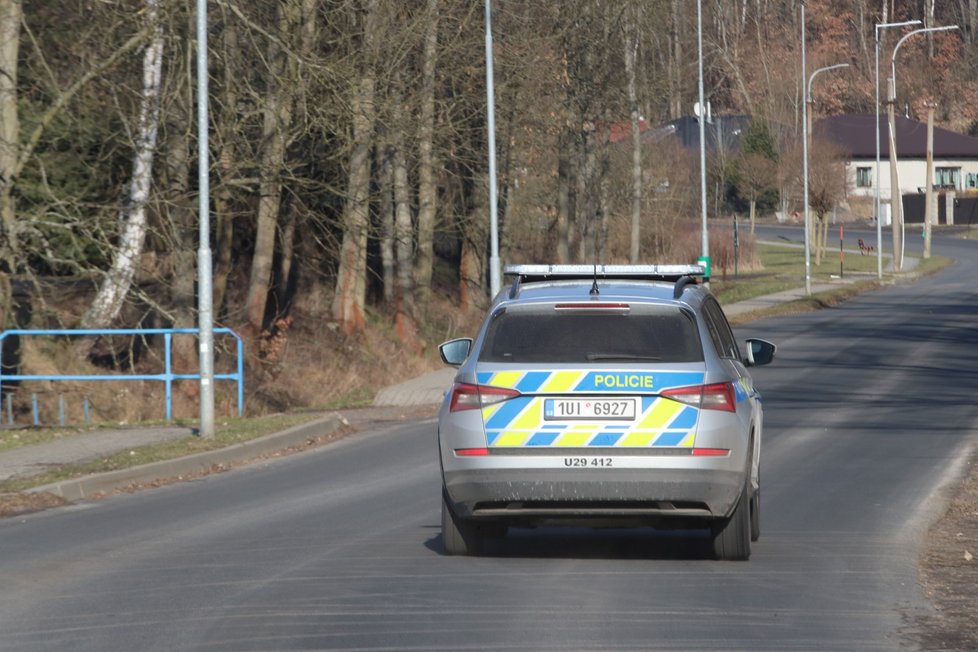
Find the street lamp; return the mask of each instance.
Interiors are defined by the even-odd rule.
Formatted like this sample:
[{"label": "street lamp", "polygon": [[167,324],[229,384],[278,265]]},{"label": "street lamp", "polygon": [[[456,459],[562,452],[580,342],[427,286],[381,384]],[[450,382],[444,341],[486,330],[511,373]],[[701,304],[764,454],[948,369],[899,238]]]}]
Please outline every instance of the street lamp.
[{"label": "street lamp", "polygon": [[[804,213],[805,247],[806,293],[810,295],[811,291],[810,257],[809,242],[810,238],[809,233],[810,228],[809,205],[808,141],[810,136],[811,127],[808,115],[808,108],[812,103],[812,84],[815,77],[822,72],[850,66],[846,62],[820,68],[814,71],[807,81],[805,102],[803,110],[804,134],[803,153],[804,163],[803,168],[804,184]],[[805,59],[804,36],[803,32],[803,46],[802,50],[803,66],[803,72],[805,69]],[[802,22],[804,30],[804,3],[802,3]]]},{"label": "street lamp", "polygon": [[[894,271],[902,271],[905,245],[904,240],[905,228],[902,209],[902,197],[900,193],[897,163],[895,120],[896,81],[896,71],[895,62],[898,51],[902,44],[910,37],[918,34],[958,29],[957,25],[946,26],[917,29],[906,34],[899,40],[894,48],[891,58],[891,73],[888,97],[888,114],[890,146],[889,156],[890,160],[892,226],[894,254]],[[933,180],[927,179],[927,183],[931,184]],[[896,222],[899,217],[899,229]]]},{"label": "street lamp", "polygon": [[698,0],[697,5],[698,72],[699,117],[701,207],[702,232],[701,237],[701,253],[700,260],[705,266],[705,284],[709,286],[709,277],[711,264],[709,254],[709,239],[707,213],[706,173],[706,153],[705,130],[706,113],[704,99],[703,59],[702,18],[702,1]]},{"label": "street lamp", "polygon": [[879,60],[880,38],[879,32],[881,28],[900,27],[921,24],[920,19],[900,22],[878,23],[875,27],[875,115],[876,123],[875,127],[876,151],[876,172],[874,198],[874,212],[876,220],[877,234],[877,256],[878,278],[882,280],[882,254],[881,239],[882,235],[880,214],[881,210],[880,183],[881,174],[880,159],[880,140],[879,127],[880,117],[879,106],[880,102],[879,75]]},{"label": "street lamp", "polygon": [[197,0],[196,7],[197,65],[198,138],[199,228],[198,261],[198,324],[199,334],[198,345],[200,374],[199,383],[200,411],[200,437],[212,440],[215,436],[214,409],[214,371],[212,254],[210,246],[208,110],[208,73],[207,12],[206,0]]},{"label": "street lamp", "polygon": [[488,148],[489,199],[490,207],[490,256],[489,265],[491,298],[494,298],[499,291],[501,283],[499,249],[498,226],[498,211],[496,165],[495,125],[494,112],[494,78],[491,21],[491,0],[485,0],[485,39],[486,61],[487,114]]}]

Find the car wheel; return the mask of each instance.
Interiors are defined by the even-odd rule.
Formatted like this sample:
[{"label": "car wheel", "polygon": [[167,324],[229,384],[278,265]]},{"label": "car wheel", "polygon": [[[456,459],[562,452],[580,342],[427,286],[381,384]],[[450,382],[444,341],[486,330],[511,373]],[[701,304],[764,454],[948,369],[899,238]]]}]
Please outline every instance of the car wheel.
[{"label": "car wheel", "polygon": [[442,534],[443,546],[445,554],[454,556],[482,554],[484,547],[484,539],[478,524],[468,521],[457,516],[452,509],[446,496],[443,491],[442,514]]},{"label": "car wheel", "polygon": [[750,538],[752,542],[758,541],[761,532],[760,527],[760,487],[754,493],[750,502]]},{"label": "car wheel", "polygon": [[745,485],[734,511],[729,518],[721,520],[713,526],[713,550],[715,559],[729,561],[745,561],[749,559],[751,547],[751,530],[750,497],[748,486]]}]

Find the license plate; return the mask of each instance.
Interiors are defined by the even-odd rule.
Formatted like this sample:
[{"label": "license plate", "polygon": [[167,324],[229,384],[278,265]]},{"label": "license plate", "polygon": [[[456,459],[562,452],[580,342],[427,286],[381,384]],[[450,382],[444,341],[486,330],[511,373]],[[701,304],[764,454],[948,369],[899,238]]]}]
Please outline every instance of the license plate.
[{"label": "license plate", "polygon": [[544,420],[634,420],[636,413],[636,400],[631,398],[609,399],[583,398],[579,399],[546,399],[544,405]]}]

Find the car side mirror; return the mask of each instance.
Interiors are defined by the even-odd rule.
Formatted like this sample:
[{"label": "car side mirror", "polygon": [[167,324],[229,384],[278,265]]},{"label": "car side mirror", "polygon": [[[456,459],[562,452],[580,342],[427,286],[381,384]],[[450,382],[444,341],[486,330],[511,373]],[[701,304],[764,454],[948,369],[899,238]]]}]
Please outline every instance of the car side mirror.
[{"label": "car side mirror", "polygon": [[469,355],[473,341],[472,338],[458,338],[443,343],[439,345],[439,351],[441,358],[445,364],[458,367],[462,364]]},{"label": "car side mirror", "polygon": [[747,349],[745,363],[747,367],[766,365],[773,361],[777,349],[776,345],[762,339],[750,338],[747,341]]}]

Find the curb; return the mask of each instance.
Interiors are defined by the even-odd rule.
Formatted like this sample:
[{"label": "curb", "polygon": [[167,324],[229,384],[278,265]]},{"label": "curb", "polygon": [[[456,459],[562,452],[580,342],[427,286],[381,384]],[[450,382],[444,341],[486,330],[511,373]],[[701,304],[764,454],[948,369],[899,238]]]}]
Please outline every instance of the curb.
[{"label": "curb", "polygon": [[147,464],[142,466],[57,482],[28,489],[24,493],[49,493],[71,502],[110,492],[136,484],[141,484],[209,471],[216,465],[227,465],[245,461],[265,454],[294,446],[315,438],[332,434],[348,423],[340,414],[331,414],[316,420],[256,439],[217,450],[204,452],[184,457]]}]

